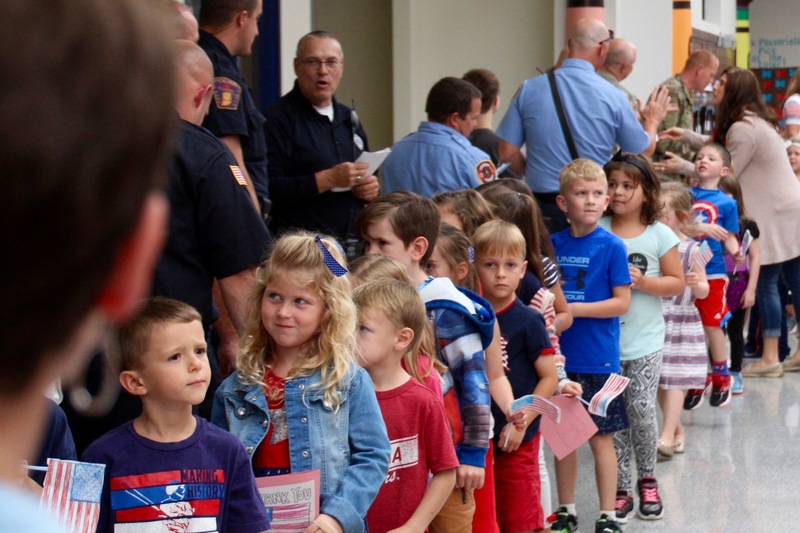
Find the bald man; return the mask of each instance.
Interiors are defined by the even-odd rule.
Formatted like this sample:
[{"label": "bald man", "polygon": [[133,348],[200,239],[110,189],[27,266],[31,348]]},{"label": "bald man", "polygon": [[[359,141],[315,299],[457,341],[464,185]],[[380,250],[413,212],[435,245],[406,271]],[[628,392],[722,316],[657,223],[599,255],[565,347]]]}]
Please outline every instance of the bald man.
[{"label": "bald man", "polygon": [[[665,88],[658,88],[651,96],[652,105],[640,124],[624,95],[599,77],[596,72],[604,63],[614,36],[600,20],[586,18],[579,20],[573,28],[568,41],[569,56],[554,73],[567,122],[579,157],[590,159],[602,165],[610,160],[615,142],[626,152],[651,154],[655,146],[656,130],[665,113],[668,94]],[[538,76],[527,80],[520,86],[496,132],[503,140],[500,144],[501,160],[512,162],[512,170],[524,174],[542,209],[546,224],[552,233],[567,228],[566,217],[556,205],[555,200],[559,188],[558,177],[561,170],[572,159],[558,115],[547,76]],[[527,158],[520,151],[522,144],[526,146]]]},{"label": "bald man", "polygon": [[637,97],[628,91],[621,83],[625,79],[629,76],[632,71],[637,55],[636,47],[630,41],[620,38],[615,38],[610,44],[608,53],[604,62],[598,71],[599,75],[624,93],[632,109],[638,118],[640,111],[640,105]]}]

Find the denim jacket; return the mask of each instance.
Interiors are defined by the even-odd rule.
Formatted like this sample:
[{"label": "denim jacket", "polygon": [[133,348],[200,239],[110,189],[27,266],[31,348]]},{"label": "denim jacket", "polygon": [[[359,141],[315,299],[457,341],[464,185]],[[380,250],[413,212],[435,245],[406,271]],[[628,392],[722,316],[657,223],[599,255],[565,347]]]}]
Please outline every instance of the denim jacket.
[{"label": "denim jacket", "polygon": [[[321,489],[320,512],[336,518],[346,532],[364,532],[364,519],[388,472],[390,449],[387,433],[371,380],[362,368],[353,366],[346,380],[338,389],[343,401],[336,412],[324,398],[323,389],[311,386],[320,381],[320,371],[285,381],[285,404],[288,426],[291,472],[297,472],[320,469]],[[243,385],[235,373],[226,378],[215,394],[211,422],[231,432],[242,441],[250,458],[269,430],[269,413],[263,390],[260,385]]]}]

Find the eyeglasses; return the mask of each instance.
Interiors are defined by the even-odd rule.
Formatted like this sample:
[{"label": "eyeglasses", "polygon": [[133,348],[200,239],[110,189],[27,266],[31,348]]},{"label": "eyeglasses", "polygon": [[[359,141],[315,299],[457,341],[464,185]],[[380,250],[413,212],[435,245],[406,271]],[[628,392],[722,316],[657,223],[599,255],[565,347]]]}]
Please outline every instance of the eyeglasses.
[{"label": "eyeglasses", "polygon": [[608,32],[609,32],[609,36],[608,38],[598,42],[599,46],[600,45],[607,43],[613,40],[615,35],[613,30],[609,29]]},{"label": "eyeglasses", "polygon": [[308,70],[318,70],[324,64],[328,70],[335,71],[341,68],[343,64],[342,60],[336,59],[332,59],[322,60],[315,58],[300,59],[301,64]]},{"label": "eyeglasses", "polygon": [[724,79],[718,79],[713,82],[713,85],[718,86],[724,86],[726,82],[726,80]]}]

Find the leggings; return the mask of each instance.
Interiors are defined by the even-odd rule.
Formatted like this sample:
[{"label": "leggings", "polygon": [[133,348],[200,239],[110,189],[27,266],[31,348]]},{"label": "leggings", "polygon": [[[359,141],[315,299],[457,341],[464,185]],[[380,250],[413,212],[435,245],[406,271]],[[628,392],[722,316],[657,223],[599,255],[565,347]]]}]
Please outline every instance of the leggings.
[{"label": "leggings", "polygon": [[656,398],[662,361],[662,352],[660,350],[635,360],[621,362],[621,374],[631,379],[624,392],[624,397],[629,424],[628,428],[615,432],[613,438],[616,452],[618,467],[617,490],[632,493],[631,466],[631,450],[635,453],[638,475],[638,479],[655,476],[658,430],[656,414]]}]

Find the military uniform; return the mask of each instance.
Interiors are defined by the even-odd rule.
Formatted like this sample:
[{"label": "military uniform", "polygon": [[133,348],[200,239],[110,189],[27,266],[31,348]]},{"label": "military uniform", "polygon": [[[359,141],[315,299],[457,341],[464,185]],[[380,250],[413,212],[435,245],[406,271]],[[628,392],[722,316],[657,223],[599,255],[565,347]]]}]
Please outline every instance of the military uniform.
[{"label": "military uniform", "polygon": [[425,121],[420,124],[418,131],[406,136],[392,146],[392,151],[382,166],[382,191],[387,193],[399,190],[408,190],[429,198],[437,193],[467,188],[473,188],[487,181],[493,181],[496,177],[495,167],[486,153],[474,147],[464,135],[446,125],[434,122]]},{"label": "military uniform", "polygon": [[[663,83],[668,88],[670,97],[666,116],[663,122],[659,125],[658,132],[661,132],[672,127],[678,127],[693,130],[693,99],[691,94],[679,74]],[[685,159],[691,161],[694,154],[687,145],[677,141],[661,141],[657,143],[653,158],[654,162],[664,159],[664,154],[668,151]],[[682,176],[664,174],[660,177],[675,181],[682,181]]]},{"label": "military uniform", "polygon": [[257,195],[261,199],[269,198],[269,192],[267,166],[267,151],[263,128],[265,119],[256,106],[248,86],[240,71],[235,57],[231,55],[223,43],[211,34],[201,30],[198,45],[204,50],[211,60],[214,70],[213,101],[203,125],[218,137],[233,135],[240,137],[246,169],[254,185]]},{"label": "military uniform", "polygon": [[640,111],[641,111],[637,97],[631,93],[622,85],[619,82],[614,75],[609,72],[603,71],[599,71],[598,74],[604,79],[620,90],[624,93],[629,103],[637,118],[640,118]]}]

